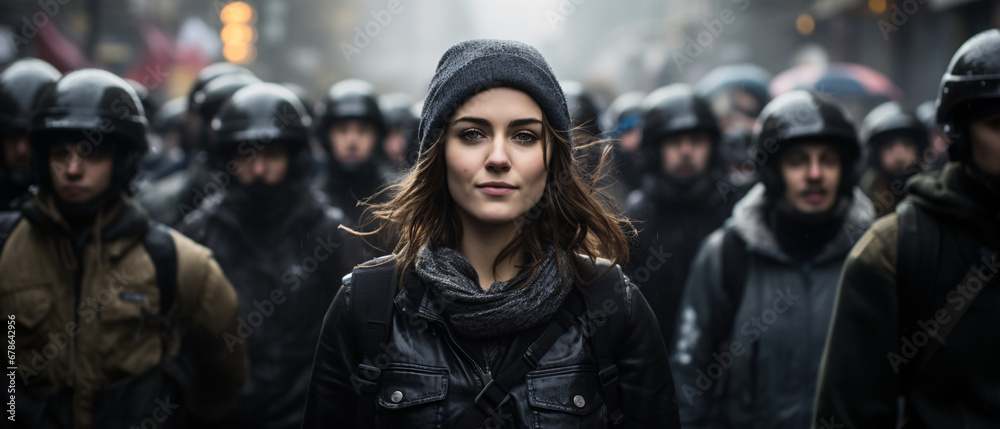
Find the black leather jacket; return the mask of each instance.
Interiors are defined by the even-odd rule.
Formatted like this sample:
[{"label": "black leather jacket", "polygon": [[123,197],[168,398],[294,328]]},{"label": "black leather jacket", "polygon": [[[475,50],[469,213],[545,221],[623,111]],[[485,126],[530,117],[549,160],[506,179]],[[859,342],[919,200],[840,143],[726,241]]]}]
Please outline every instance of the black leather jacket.
[{"label": "black leather jacket", "polygon": [[[431,309],[432,301],[423,282],[411,270],[394,302],[390,342],[387,347],[377,399],[374,428],[452,428],[465,409],[474,406],[474,400],[484,386],[481,376],[482,360],[471,356],[470,341],[457,338],[448,325]],[[528,373],[523,383],[511,390],[510,417],[503,420],[503,428],[609,428],[609,421],[598,381],[597,363],[584,329],[566,330],[540,361],[539,368]],[[679,420],[674,387],[668,364],[667,352],[654,315],[638,290],[626,280],[625,311],[613,313],[612,317],[625,317],[625,333],[618,338],[616,364],[620,373],[621,407],[626,419],[620,428],[679,428]],[[364,328],[357,325],[351,294],[352,287],[351,276],[347,276],[324,320],[308,394],[303,428],[359,428],[355,421],[359,403],[351,378],[362,359]],[[493,373],[504,371],[504,363],[522,357],[510,346],[514,339],[509,337],[500,350]],[[518,335],[538,335],[535,329]]]}]

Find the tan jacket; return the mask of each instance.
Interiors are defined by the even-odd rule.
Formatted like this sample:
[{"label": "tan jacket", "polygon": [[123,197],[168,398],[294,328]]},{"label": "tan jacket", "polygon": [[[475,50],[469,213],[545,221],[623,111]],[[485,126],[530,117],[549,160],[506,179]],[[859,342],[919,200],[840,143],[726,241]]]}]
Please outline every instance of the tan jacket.
[{"label": "tan jacket", "polygon": [[[22,208],[24,219],[15,227],[0,254],[0,313],[5,321],[13,314],[16,322],[15,348],[19,390],[48,387],[52,393],[69,389],[72,393],[72,427],[79,429],[92,428],[95,390],[159,365],[163,344],[167,344],[168,356],[177,356],[180,345],[179,328],[166,333],[166,317],[160,313],[159,294],[154,266],[142,240],[150,221],[133,203],[125,201],[106,213],[99,213],[91,231],[84,233],[78,249],[51,197],[37,197]],[[194,363],[194,392],[186,404],[191,415],[206,420],[220,419],[235,403],[241,390],[247,364],[242,342],[226,343],[224,333],[236,335],[239,310],[235,292],[208,250],[171,229],[177,252],[177,281],[174,305],[180,323],[185,329],[185,349]],[[150,414],[160,404],[150,403],[148,409]],[[102,240],[90,238],[99,234]]]}]

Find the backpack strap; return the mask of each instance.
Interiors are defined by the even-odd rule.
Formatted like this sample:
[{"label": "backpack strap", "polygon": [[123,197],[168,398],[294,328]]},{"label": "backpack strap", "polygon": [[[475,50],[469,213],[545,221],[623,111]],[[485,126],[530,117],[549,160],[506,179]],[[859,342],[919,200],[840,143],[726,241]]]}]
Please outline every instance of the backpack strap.
[{"label": "backpack strap", "polygon": [[[906,336],[918,320],[931,312],[933,283],[937,277],[940,246],[940,224],[922,209],[907,201],[897,206],[898,224],[897,259],[896,272],[898,315],[900,335]],[[900,375],[902,390],[907,390],[915,372],[916,365],[905,366]],[[927,355],[926,348],[920,355]],[[938,341],[933,341],[928,344],[932,346]]]},{"label": "backpack strap", "polygon": [[727,227],[723,229],[722,248],[722,258],[720,266],[722,267],[722,289],[726,294],[724,319],[726,323],[720,326],[728,328],[732,326],[737,311],[741,302],[744,290],[748,264],[747,244],[734,227]]},{"label": "backpack strap", "polygon": [[[619,311],[625,311],[624,277],[618,266],[589,287],[584,297],[572,292],[541,335],[521,352],[523,358],[510,363],[489,382],[475,399],[475,407],[470,407],[459,419],[456,427],[467,428],[480,428],[509,401],[511,389],[521,384],[528,372],[538,367],[540,360],[564,333],[574,328],[577,319],[582,317],[586,336],[590,337],[599,366],[599,380],[609,418],[614,426],[625,420],[620,408],[620,390],[617,366],[613,361],[618,339],[624,329],[624,314],[616,315]],[[594,265],[594,270],[588,273],[584,278],[595,278],[610,266],[610,261],[598,259]],[[585,260],[580,264],[585,267],[591,264]]]},{"label": "backpack strap", "polygon": [[[719,318],[722,322],[721,326],[724,331],[717,344],[711,346],[716,349],[722,351],[728,350],[734,333],[732,329],[744,292],[749,259],[746,242],[732,226],[723,228],[722,247],[722,257],[720,263],[722,273],[721,286],[725,296],[721,306]],[[714,397],[719,400],[725,393],[731,380],[728,374],[724,374],[713,391]],[[716,408],[720,406],[718,400],[712,405]],[[715,416],[720,415],[721,411],[710,413]]]},{"label": "backpack strap", "polygon": [[176,296],[178,263],[176,245],[167,227],[157,222],[151,222],[143,240],[143,244],[154,265],[160,298],[160,314],[167,315],[169,319],[173,319],[172,308]]},{"label": "backpack strap", "polygon": [[13,230],[22,218],[21,212],[17,211],[9,211],[5,212],[0,212],[0,251],[1,253],[7,239],[13,231]]},{"label": "backpack strap", "polygon": [[[939,222],[926,211],[911,203],[907,202],[896,208],[899,218],[899,229],[897,256],[897,292],[899,307],[899,322],[904,334],[919,320],[933,316],[933,304],[936,292],[933,287],[937,279],[940,262],[941,228]],[[960,320],[969,310],[982,291],[997,281],[998,276],[994,276],[984,282],[981,288],[973,291],[968,303],[957,310],[950,312],[951,322],[941,326],[933,341],[929,341],[926,347],[918,352],[913,365],[904,369],[901,380],[906,388],[921,374],[941,347]],[[968,284],[972,278],[978,278],[978,267],[974,264],[969,269],[958,284]],[[981,256],[988,259],[997,254],[983,247],[980,251]]]},{"label": "backpack strap", "polygon": [[[352,382],[360,392],[356,420],[357,427],[372,427],[374,421],[376,398],[382,372],[377,365],[382,346],[388,343],[391,332],[390,326],[393,309],[393,302],[397,289],[395,264],[389,261],[387,256],[371,262],[377,266],[367,265],[356,267],[351,276],[351,292],[357,325],[363,328],[363,358],[352,378]],[[379,265],[378,261],[385,262]]]},{"label": "backpack strap", "polygon": [[485,385],[483,389],[477,396],[474,402],[476,406],[467,408],[458,420],[456,428],[480,428],[493,416],[498,415],[500,408],[504,406],[510,397],[510,391],[517,386],[522,384],[527,373],[538,367],[540,358],[544,355],[565,332],[573,328],[577,315],[582,314],[584,305],[581,300],[571,295],[563,306],[555,315],[552,321],[538,338],[523,350],[521,359],[514,360]]},{"label": "backpack strap", "polygon": [[[596,326],[596,331],[591,339],[599,367],[599,382],[610,422],[614,426],[620,425],[626,419],[621,410],[620,397],[620,383],[618,369],[613,359],[618,348],[618,343],[625,329],[625,312],[628,311],[625,299],[626,289],[625,279],[620,267],[616,265],[604,276],[587,289],[585,327]],[[595,278],[609,268],[610,260],[598,259],[594,265],[594,271],[589,274],[589,278]]]},{"label": "backpack strap", "polygon": [[932,294],[932,284],[938,272],[941,233],[939,223],[925,211],[910,202],[906,202],[897,206],[898,222],[898,231],[896,275],[901,326],[914,322],[931,310]]}]

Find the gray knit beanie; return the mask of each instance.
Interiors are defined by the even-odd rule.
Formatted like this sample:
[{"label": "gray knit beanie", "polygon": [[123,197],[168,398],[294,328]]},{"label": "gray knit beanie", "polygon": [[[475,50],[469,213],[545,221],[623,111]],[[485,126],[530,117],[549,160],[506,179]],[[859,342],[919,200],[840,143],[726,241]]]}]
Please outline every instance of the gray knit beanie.
[{"label": "gray knit beanie", "polygon": [[571,122],[564,94],[552,70],[538,51],[529,45],[515,41],[493,40],[470,40],[453,46],[445,52],[439,62],[424,102],[418,131],[420,148],[419,153],[420,158],[437,141],[445,124],[459,107],[476,94],[495,87],[510,87],[523,91],[534,99],[555,131],[568,141]]}]

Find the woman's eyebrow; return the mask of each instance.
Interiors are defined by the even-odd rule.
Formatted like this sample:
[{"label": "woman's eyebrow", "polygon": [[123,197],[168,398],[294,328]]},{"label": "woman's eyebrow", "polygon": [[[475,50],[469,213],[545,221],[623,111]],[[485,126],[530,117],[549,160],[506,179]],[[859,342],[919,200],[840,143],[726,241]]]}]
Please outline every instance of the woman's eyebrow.
[{"label": "woman's eyebrow", "polygon": [[453,121],[453,125],[459,122],[471,122],[483,126],[488,127],[492,124],[487,120],[482,118],[474,117],[463,117]]},{"label": "woman's eyebrow", "polygon": [[508,127],[510,128],[523,126],[533,124],[541,124],[542,122],[541,120],[534,118],[527,118],[523,119],[519,119],[513,120],[509,123]]}]

